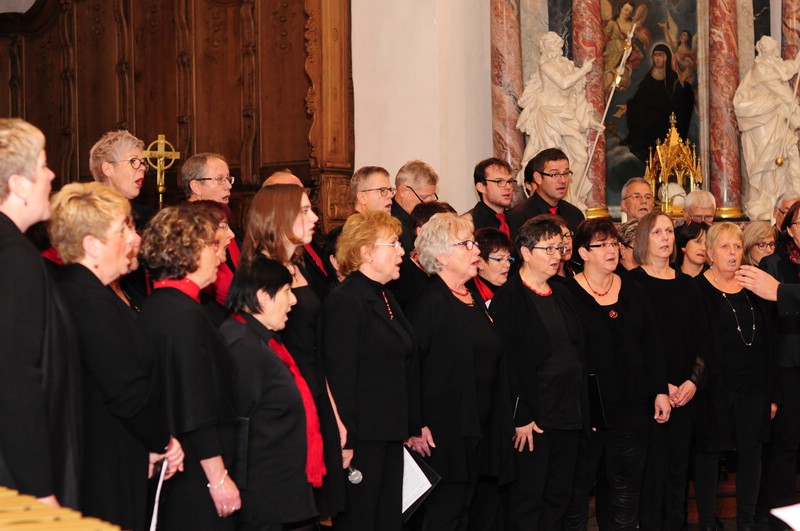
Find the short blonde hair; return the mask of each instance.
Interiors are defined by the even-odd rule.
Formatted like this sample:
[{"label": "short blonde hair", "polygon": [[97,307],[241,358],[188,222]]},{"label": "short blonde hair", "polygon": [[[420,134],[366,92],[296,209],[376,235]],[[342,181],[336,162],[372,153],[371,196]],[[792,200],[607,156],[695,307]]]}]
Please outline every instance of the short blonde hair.
[{"label": "short blonde hair", "polygon": [[8,179],[13,175],[19,175],[30,179],[35,171],[38,157],[45,146],[45,138],[43,133],[35,126],[19,118],[0,118],[0,203],[4,202],[8,195]]},{"label": "short blonde hair", "polygon": [[398,220],[382,210],[372,210],[361,213],[355,213],[348,218],[337,241],[336,258],[339,264],[339,271],[342,275],[346,276],[359,269],[363,262],[363,257],[361,252],[363,247],[373,245],[381,237],[388,234],[399,237],[402,232],[402,226]]},{"label": "short blonde hair", "polygon": [[65,264],[79,262],[84,256],[83,241],[86,236],[92,236],[105,243],[107,230],[116,218],[129,216],[131,212],[130,203],[119,193],[97,182],[88,183],[69,183],[54,195],[51,201],[51,218],[48,224],[48,231],[51,241]]},{"label": "short blonde hair", "polygon": [[103,171],[102,167],[103,163],[118,163],[125,152],[137,148],[144,149],[144,142],[125,130],[110,131],[103,135],[93,146],[90,151],[89,158],[90,171],[96,182],[106,183],[108,178]]},{"label": "short blonde hair", "polygon": [[735,235],[741,242],[743,239],[742,230],[736,224],[729,222],[720,222],[711,226],[706,234],[707,262],[711,265],[711,256],[717,238],[724,234]]},{"label": "short blonde hair", "polygon": [[743,231],[743,264],[757,266],[749,256],[750,251],[762,240],[770,236],[775,240],[775,232],[772,226],[767,221],[756,221],[748,224]]},{"label": "short blonde hair", "polygon": [[472,225],[470,221],[452,213],[442,213],[433,215],[427,223],[421,227],[419,234],[414,242],[418,255],[418,260],[428,274],[435,274],[443,268],[442,264],[437,260],[437,256],[450,254],[453,250],[453,246],[457,241],[459,232],[472,233]]}]

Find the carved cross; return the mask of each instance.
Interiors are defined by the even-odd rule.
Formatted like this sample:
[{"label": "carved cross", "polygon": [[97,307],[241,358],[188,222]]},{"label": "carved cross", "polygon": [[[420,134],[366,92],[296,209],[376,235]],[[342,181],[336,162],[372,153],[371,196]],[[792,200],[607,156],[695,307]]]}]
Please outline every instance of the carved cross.
[{"label": "carved cross", "polygon": [[147,149],[141,153],[147,159],[150,166],[156,169],[157,175],[157,185],[159,196],[159,210],[163,208],[163,195],[166,191],[165,180],[164,176],[165,170],[171,167],[177,159],[180,159],[180,152],[177,152],[172,144],[165,139],[165,135],[159,134],[157,140],[150,143]]}]

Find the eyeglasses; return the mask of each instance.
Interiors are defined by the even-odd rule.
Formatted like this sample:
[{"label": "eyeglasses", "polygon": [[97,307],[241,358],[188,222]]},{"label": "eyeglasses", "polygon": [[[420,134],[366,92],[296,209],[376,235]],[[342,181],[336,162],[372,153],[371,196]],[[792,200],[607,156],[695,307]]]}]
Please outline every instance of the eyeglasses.
[{"label": "eyeglasses", "polygon": [[568,250],[566,246],[549,246],[545,247],[535,246],[530,249],[544,250],[547,255],[553,255],[557,252],[562,255],[566,254]]},{"label": "eyeglasses", "polygon": [[789,223],[789,225],[794,225],[792,226],[800,227],[800,220],[796,221]]},{"label": "eyeglasses", "polygon": [[199,178],[194,180],[199,181],[215,181],[219,185],[223,185],[223,183],[227,182],[232,185],[235,181],[235,177],[231,176],[218,176],[220,177],[206,178]]},{"label": "eyeglasses", "polygon": [[392,247],[396,250],[399,250],[402,246],[401,242],[398,239],[397,241],[391,242],[376,242],[372,244],[375,246],[383,246]]},{"label": "eyeglasses", "polygon": [[421,203],[428,202],[429,200],[432,201],[438,201],[438,195],[434,192],[435,193],[429,195],[424,198],[420,197],[415,190],[411,186],[405,185],[404,185],[405,186],[412,191],[412,192]]},{"label": "eyeglasses", "polygon": [[759,250],[763,251],[767,249],[771,249],[774,250],[776,246],[775,241],[770,241],[772,242],[760,242],[755,245],[759,248]]},{"label": "eyeglasses", "polygon": [[591,249],[596,248],[602,248],[608,250],[614,249],[618,249],[621,243],[617,242],[603,242],[605,243],[589,244],[587,247]]},{"label": "eyeglasses", "polygon": [[451,247],[463,246],[468,250],[472,250],[477,247],[478,247],[478,243],[476,241],[472,240],[466,240],[464,241],[452,244]]},{"label": "eyeglasses", "polygon": [[508,257],[496,257],[488,256],[487,258],[488,260],[493,261],[499,264],[500,263],[506,262],[511,265],[515,262],[515,258],[510,256]]},{"label": "eyeglasses", "polygon": [[365,192],[378,191],[382,197],[392,196],[393,197],[396,193],[396,188],[392,187],[380,187],[377,188],[361,190],[361,192]]},{"label": "eyeglasses", "polygon": [[625,197],[623,197],[623,201],[624,200],[631,198],[637,201],[644,199],[649,202],[654,200],[654,196],[652,194],[648,194],[632,193]]},{"label": "eyeglasses", "polygon": [[125,162],[129,163],[132,168],[136,171],[140,169],[140,168],[144,168],[144,172],[148,171],[149,167],[147,160],[143,158],[137,158],[133,158],[121,161],[119,162]]},{"label": "eyeglasses", "polygon": [[692,221],[700,223],[701,222],[710,223],[714,221],[714,215],[691,215],[690,217]]},{"label": "eyeglasses", "polygon": [[506,180],[502,179],[485,179],[485,182],[490,182],[495,184],[499,188],[504,189],[508,187],[508,186],[512,186],[516,182],[515,179],[510,179]]},{"label": "eyeglasses", "polygon": [[562,238],[571,240],[573,238],[574,232],[572,231],[567,231],[567,232],[562,234]]},{"label": "eyeglasses", "polygon": [[785,216],[788,210],[789,209],[783,210],[785,209],[778,208],[778,212],[783,216]]},{"label": "eyeglasses", "polygon": [[564,178],[569,179],[573,174],[572,170],[568,170],[562,173],[553,173],[539,172],[541,175],[554,179]]}]

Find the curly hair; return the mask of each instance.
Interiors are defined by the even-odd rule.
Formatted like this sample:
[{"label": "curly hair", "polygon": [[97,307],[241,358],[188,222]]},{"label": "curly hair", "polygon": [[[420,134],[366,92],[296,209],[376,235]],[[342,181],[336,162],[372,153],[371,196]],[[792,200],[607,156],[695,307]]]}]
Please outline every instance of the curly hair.
[{"label": "curly hair", "polygon": [[453,245],[458,243],[459,232],[472,235],[472,224],[469,220],[452,213],[441,213],[433,215],[428,222],[422,226],[415,242],[415,247],[418,253],[418,260],[428,274],[434,274],[441,270],[443,266],[438,260],[437,256],[450,254],[453,250]]},{"label": "curly hair", "polygon": [[385,211],[380,210],[371,210],[351,215],[346,222],[337,241],[336,259],[339,264],[339,273],[346,276],[359,269],[363,262],[361,251],[363,247],[373,245],[379,238],[391,235],[399,237],[402,232],[402,226],[400,222]]},{"label": "curly hair", "polygon": [[125,152],[137,148],[144,149],[144,142],[125,130],[106,132],[93,146],[90,150],[89,159],[90,171],[96,182],[106,183],[108,177],[104,172],[102,167],[104,163],[118,163]]},{"label": "curly hair", "polygon": [[84,256],[83,241],[86,236],[92,236],[105,243],[107,231],[116,217],[128,217],[127,222],[133,223],[129,217],[131,212],[130,203],[122,195],[98,182],[72,183],[66,185],[51,198],[51,218],[48,224],[48,235],[64,264],[79,262]]},{"label": "curly hair", "polygon": [[[291,262],[298,264],[302,261],[302,241],[294,232],[294,222],[301,213],[301,205],[304,189],[292,184],[276,184],[263,187],[254,196],[250,206],[245,227],[245,232],[241,255],[241,261],[249,261],[261,253],[284,264]],[[296,244],[297,248],[293,256],[288,256],[286,244]]]},{"label": "curly hair", "polygon": [[45,148],[45,138],[43,133],[33,125],[19,118],[1,118],[0,123],[0,203],[4,202],[8,195],[8,178],[13,175],[19,175],[31,178],[34,174],[39,154]]},{"label": "curly hair", "polygon": [[156,214],[148,224],[142,237],[141,252],[141,259],[154,280],[180,279],[198,269],[201,252],[205,246],[214,242],[218,223],[208,210],[184,204],[165,208]]}]

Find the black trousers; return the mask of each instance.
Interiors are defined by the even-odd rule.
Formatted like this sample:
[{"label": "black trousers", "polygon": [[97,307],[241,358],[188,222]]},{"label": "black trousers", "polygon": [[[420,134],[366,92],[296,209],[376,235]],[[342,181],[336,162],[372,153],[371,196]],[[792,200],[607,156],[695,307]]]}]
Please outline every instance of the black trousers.
[{"label": "black trousers", "polygon": [[651,420],[646,462],[642,487],[639,514],[639,529],[643,531],[680,531],[684,522],[688,464],[689,464],[693,422],[690,402],[686,407],[673,409],[668,423],[659,424]]},{"label": "black trousers", "polygon": [[[766,501],[769,508],[781,507],[795,503],[796,487],[797,453],[800,446],[800,380],[800,367],[779,368],[779,381],[782,400],[771,426],[771,440],[766,449],[767,456],[766,461],[765,480],[761,483],[767,487]],[[772,529],[781,530],[786,528],[786,524],[770,515],[770,525]]]},{"label": "black trousers", "polygon": [[354,453],[352,466],[360,470],[364,476],[360,484],[354,485],[348,482],[346,486],[346,503],[345,512],[333,518],[334,528],[338,531],[400,531],[402,522],[403,445],[402,441],[372,441],[356,440],[353,446]]},{"label": "black trousers", "polygon": [[423,513],[420,526],[414,528],[422,531],[465,531],[470,530],[479,531],[500,529],[502,525],[499,521],[501,505],[501,498],[496,479],[482,476],[476,483],[466,482],[450,482],[443,480],[433,489],[424,503],[422,509]]},{"label": "black trousers", "polygon": [[[761,456],[762,444],[758,436],[758,404],[764,401],[741,393],[731,392],[729,400],[729,408],[734,430],[733,434],[737,456],[736,494],[737,498],[737,525],[754,525],[755,511],[761,474]],[[719,451],[703,451],[699,449],[695,457],[695,487],[700,527],[715,525],[717,500]]]},{"label": "black trousers", "polygon": [[572,494],[564,519],[564,530],[588,530],[589,508],[589,497],[596,480],[605,486],[602,490],[604,499],[596,499],[596,505],[605,507],[605,513],[598,515],[598,525],[601,530],[635,530],[636,526],[649,428],[647,416],[635,416],[614,427],[591,433],[588,438],[582,438],[580,446]]},{"label": "black trousers", "polygon": [[532,453],[526,448],[521,452],[515,452],[516,480],[510,485],[509,529],[523,531],[543,530],[547,531],[561,528],[563,517],[570,499],[581,436],[580,430],[567,430],[545,429],[543,434],[534,433],[534,449]]}]

